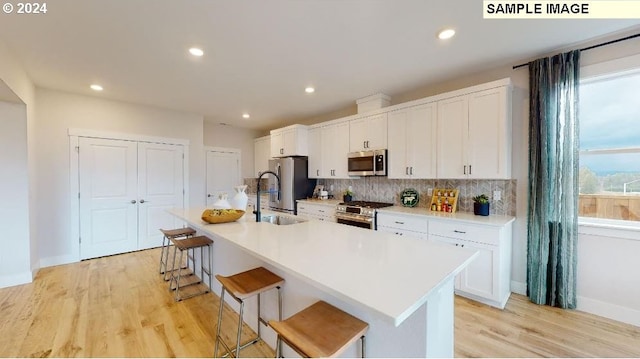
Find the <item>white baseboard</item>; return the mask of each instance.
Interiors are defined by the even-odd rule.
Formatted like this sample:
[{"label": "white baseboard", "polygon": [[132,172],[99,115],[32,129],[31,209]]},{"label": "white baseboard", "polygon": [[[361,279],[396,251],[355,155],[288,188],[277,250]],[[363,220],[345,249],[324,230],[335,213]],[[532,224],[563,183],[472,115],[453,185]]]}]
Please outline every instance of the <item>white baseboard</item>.
[{"label": "white baseboard", "polygon": [[526,283],[523,282],[511,281],[511,292],[514,293],[522,295],[527,295],[526,290],[527,288]]},{"label": "white baseboard", "polygon": [[40,267],[42,268],[66,264],[79,262],[79,258],[76,257],[78,256],[66,255],[61,255],[63,256],[58,256],[42,258],[40,260]]},{"label": "white baseboard", "polygon": [[640,327],[640,310],[621,306],[586,297],[578,296],[577,299],[577,309],[586,312],[611,319]]},{"label": "white baseboard", "polygon": [[0,288],[2,288],[14,286],[29,283],[31,283],[33,279],[31,271],[25,271],[25,272],[7,275],[0,275]]}]

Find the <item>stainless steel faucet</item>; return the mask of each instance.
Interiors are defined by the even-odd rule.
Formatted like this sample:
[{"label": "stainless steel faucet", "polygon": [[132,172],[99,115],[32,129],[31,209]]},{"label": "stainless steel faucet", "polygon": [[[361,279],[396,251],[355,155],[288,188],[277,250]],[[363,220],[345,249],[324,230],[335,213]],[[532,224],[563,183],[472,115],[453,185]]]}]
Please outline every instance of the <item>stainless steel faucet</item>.
[{"label": "stainless steel faucet", "polygon": [[254,211],[253,212],[256,216],[256,222],[261,222],[260,203],[260,194],[263,193],[269,193],[272,191],[265,191],[261,192],[260,189],[260,181],[265,174],[271,174],[276,178],[277,182],[277,191],[279,194],[280,190],[280,179],[278,175],[274,172],[270,171],[265,171],[260,174],[260,175],[257,180],[257,184],[258,188],[257,191],[256,206]]}]

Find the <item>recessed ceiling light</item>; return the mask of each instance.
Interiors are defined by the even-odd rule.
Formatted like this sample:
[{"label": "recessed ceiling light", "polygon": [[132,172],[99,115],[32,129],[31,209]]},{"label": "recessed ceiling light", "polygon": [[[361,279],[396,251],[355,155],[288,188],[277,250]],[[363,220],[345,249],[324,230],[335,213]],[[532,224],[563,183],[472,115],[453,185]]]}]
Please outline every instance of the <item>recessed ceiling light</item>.
[{"label": "recessed ceiling light", "polygon": [[455,30],[450,28],[440,31],[437,35],[439,39],[444,40],[452,38],[455,34]]},{"label": "recessed ceiling light", "polygon": [[194,56],[200,57],[204,55],[204,51],[203,50],[199,48],[194,47],[189,49],[189,52]]},{"label": "recessed ceiling light", "polygon": [[247,113],[243,113],[245,114],[242,114],[242,117],[245,119],[249,119],[250,117],[251,116]]},{"label": "recessed ceiling light", "polygon": [[97,84],[94,84],[90,85],[90,88],[95,91],[102,91],[103,89],[103,87]]},{"label": "recessed ceiling light", "polygon": [[315,92],[315,88],[311,87],[306,87],[305,90],[306,93],[313,93]]}]

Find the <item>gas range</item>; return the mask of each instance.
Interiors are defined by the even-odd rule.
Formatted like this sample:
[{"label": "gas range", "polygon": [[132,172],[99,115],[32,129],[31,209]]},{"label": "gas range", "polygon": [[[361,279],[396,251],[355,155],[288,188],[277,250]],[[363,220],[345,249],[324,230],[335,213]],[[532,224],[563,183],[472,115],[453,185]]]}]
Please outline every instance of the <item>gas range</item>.
[{"label": "gas range", "polygon": [[359,227],[363,228],[376,229],[376,217],[377,209],[386,207],[393,206],[393,203],[374,202],[366,201],[354,201],[350,202],[337,204],[336,211],[337,222],[340,223]]}]

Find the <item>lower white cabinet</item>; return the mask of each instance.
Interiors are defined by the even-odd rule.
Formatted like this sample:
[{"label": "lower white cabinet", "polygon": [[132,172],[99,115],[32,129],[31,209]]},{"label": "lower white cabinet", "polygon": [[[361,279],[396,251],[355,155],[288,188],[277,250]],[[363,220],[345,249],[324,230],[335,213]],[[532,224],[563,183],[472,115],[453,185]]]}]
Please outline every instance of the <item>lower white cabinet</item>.
[{"label": "lower white cabinet", "polygon": [[439,241],[466,248],[477,250],[479,254],[456,278],[455,292],[460,295],[499,308],[504,308],[510,294],[512,222],[502,226],[482,225],[436,219],[429,219],[429,239]]},{"label": "lower white cabinet", "polygon": [[406,215],[384,212],[377,212],[377,230],[392,233],[397,235],[422,239],[428,239],[428,219],[423,216]]},{"label": "lower white cabinet", "polygon": [[308,201],[297,201],[297,215],[306,219],[313,220],[317,220],[333,222],[337,222],[335,215],[335,209],[336,205],[328,203],[326,204],[309,203]]}]

